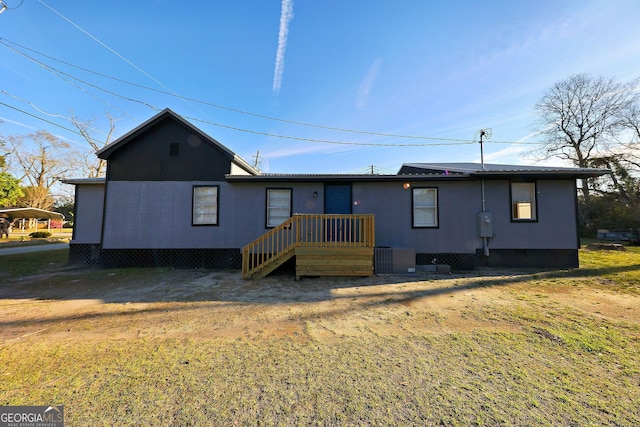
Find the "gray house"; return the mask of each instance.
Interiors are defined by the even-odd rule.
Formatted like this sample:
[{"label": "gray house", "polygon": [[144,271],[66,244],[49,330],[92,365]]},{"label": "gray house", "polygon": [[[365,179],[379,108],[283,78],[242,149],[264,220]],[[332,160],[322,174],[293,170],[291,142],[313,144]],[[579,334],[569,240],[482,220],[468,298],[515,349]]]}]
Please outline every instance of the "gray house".
[{"label": "gray house", "polygon": [[96,263],[108,266],[159,265],[198,267],[249,268],[245,277],[256,277],[254,267],[271,262],[269,272],[291,258],[305,258],[300,245],[331,247],[322,257],[335,261],[312,260],[304,275],[320,274],[318,269],[340,274],[339,264],[349,264],[348,248],[368,248],[353,259],[353,265],[343,270],[358,275],[370,274],[385,253],[409,255],[409,264],[448,264],[457,269],[470,269],[476,266],[578,267],[577,198],[576,180],[605,174],[607,170],[458,163],[406,163],[393,175],[309,174],[263,174],[215,140],[167,109],[96,153],[107,162],[106,179],[76,179],[64,181],[75,186],[75,225],[69,253],[71,262]]}]

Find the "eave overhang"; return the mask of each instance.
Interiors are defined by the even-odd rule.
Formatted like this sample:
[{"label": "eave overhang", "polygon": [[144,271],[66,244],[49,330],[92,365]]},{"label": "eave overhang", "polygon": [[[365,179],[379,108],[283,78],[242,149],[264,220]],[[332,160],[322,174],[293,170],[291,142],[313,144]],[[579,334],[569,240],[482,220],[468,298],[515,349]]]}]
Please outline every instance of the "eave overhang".
[{"label": "eave overhang", "polygon": [[74,185],[104,185],[106,181],[104,177],[99,178],[76,178],[64,179],[60,181],[65,184]]},{"label": "eave overhang", "polygon": [[264,174],[257,176],[235,175],[225,175],[226,181],[231,183],[252,182],[351,182],[396,182],[419,181],[450,180],[452,181],[469,179],[469,177],[464,175],[424,174],[396,175],[362,175],[340,174]]}]

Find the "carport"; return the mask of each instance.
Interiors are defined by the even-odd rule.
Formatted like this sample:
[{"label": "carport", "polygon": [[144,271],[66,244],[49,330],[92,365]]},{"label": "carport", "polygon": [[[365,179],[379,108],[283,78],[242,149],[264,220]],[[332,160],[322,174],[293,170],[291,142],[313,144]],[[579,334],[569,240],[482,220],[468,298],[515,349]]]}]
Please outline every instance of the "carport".
[{"label": "carport", "polygon": [[[51,220],[54,219],[64,220],[64,215],[60,213],[36,208],[7,208],[5,209],[0,209],[0,216],[7,218],[12,222],[23,219],[47,220],[47,230],[51,232]],[[24,231],[25,227],[24,225],[25,221],[21,221],[20,231]]]}]

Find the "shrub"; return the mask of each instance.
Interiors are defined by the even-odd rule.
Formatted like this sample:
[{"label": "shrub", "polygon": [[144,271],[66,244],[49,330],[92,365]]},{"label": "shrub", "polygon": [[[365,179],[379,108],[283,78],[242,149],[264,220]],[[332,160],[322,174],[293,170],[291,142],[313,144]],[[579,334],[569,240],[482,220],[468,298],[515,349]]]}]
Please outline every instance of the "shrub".
[{"label": "shrub", "polygon": [[51,234],[50,232],[38,231],[37,232],[33,232],[29,234],[29,237],[34,238],[47,238],[51,236]]}]

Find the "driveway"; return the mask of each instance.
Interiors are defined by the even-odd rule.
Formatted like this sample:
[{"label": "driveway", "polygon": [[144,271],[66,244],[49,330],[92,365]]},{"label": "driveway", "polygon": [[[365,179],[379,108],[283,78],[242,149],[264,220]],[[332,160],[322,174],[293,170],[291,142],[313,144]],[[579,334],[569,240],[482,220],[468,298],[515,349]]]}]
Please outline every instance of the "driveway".
[{"label": "driveway", "polygon": [[37,252],[56,250],[65,249],[69,248],[69,243],[54,243],[56,244],[37,245],[29,246],[25,246],[6,248],[2,248],[0,245],[0,256],[4,255],[19,254]]}]

